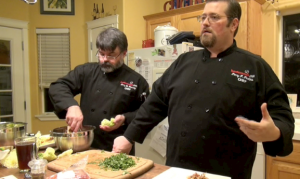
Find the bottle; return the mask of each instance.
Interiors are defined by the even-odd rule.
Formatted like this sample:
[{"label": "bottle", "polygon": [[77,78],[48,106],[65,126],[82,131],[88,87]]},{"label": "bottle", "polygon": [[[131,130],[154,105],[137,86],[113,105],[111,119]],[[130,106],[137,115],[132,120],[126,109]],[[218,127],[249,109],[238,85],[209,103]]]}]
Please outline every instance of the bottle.
[{"label": "bottle", "polygon": [[102,5],[101,16],[104,17],[104,11],[103,2]]},{"label": "bottle", "polygon": [[96,14],[97,16],[96,12],[97,14],[96,7],[95,3],[94,2],[94,6],[92,14],[94,21],[96,18]]},{"label": "bottle", "polygon": [[185,7],[190,5],[190,1],[189,0],[185,0],[185,4],[184,5]]},{"label": "bottle", "polygon": [[98,4],[97,4],[96,17],[96,19],[100,18],[100,12],[99,14]]}]

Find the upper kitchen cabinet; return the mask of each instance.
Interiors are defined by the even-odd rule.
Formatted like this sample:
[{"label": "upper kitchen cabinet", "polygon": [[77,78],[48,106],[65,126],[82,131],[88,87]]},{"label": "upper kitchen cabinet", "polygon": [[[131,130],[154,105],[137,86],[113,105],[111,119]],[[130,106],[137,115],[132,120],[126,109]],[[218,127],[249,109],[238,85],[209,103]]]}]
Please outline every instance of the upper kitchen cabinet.
[{"label": "upper kitchen cabinet", "polygon": [[110,16],[87,22],[88,36],[88,54],[89,62],[98,62],[98,57],[97,59],[96,55],[98,49],[96,47],[96,39],[99,34],[106,29],[110,27],[113,27],[118,28],[118,15],[112,15],[114,16]]},{"label": "upper kitchen cabinet", "polygon": [[194,35],[198,37],[199,35],[200,37],[200,26],[201,24],[197,21],[197,17],[203,13],[203,10],[200,10],[196,11],[187,13],[179,14],[177,18],[178,22],[178,27],[177,27],[179,31],[193,31]]},{"label": "upper kitchen cabinet", "polygon": [[[200,24],[197,20],[197,16],[202,15],[205,3],[203,3],[178,9],[172,10],[150,15],[144,16],[144,18],[146,21],[146,39],[154,39],[154,30],[158,25],[160,26],[165,25],[169,23],[180,31],[193,31],[194,35],[198,37],[200,36]],[[261,18],[262,14],[261,9],[261,5],[258,0],[251,0],[245,1],[239,1],[242,9],[242,15],[239,26],[238,32],[235,38],[237,42],[238,47],[248,50],[255,54],[261,55],[261,35],[262,31],[261,26]]]},{"label": "upper kitchen cabinet", "polygon": [[204,7],[204,4],[199,4],[191,6],[163,12],[150,15],[144,16],[144,18],[146,21],[146,39],[153,39],[154,41],[154,30],[157,26],[161,26],[166,25],[169,23],[180,31],[193,31],[196,36],[200,36],[200,25],[197,21],[197,16],[201,15]]},{"label": "upper kitchen cabinet", "polygon": [[262,15],[261,4],[256,1],[252,0],[241,2],[240,3],[242,11],[242,18],[241,16],[238,32],[235,38],[237,43],[238,47],[249,51],[253,53],[261,56],[262,32]]},{"label": "upper kitchen cabinet", "polygon": [[175,16],[167,16],[169,17],[154,18],[147,21],[146,30],[147,35],[147,39],[154,39],[154,29],[158,26],[162,26],[166,25],[170,23],[172,27],[176,23]]}]

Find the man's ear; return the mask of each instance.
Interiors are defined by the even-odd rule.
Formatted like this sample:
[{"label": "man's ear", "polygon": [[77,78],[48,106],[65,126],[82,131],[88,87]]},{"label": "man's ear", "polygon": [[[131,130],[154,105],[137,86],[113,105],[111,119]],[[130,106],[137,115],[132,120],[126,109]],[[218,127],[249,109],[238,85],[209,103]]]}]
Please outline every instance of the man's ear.
[{"label": "man's ear", "polygon": [[123,51],[125,52],[122,52],[125,57],[127,53],[127,50]]},{"label": "man's ear", "polygon": [[239,20],[236,18],[235,18],[232,20],[231,27],[232,32],[235,32],[239,25]]}]

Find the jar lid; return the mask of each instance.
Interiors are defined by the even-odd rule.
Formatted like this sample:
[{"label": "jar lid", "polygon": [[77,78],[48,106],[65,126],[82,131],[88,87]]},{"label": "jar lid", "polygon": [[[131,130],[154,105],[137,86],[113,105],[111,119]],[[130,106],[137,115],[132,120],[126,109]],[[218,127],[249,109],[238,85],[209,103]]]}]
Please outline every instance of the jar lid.
[{"label": "jar lid", "polygon": [[178,31],[179,30],[174,27],[170,25],[172,24],[168,23],[167,25],[162,26],[158,26],[154,29],[154,33],[155,31],[166,30],[172,30],[178,32]]}]

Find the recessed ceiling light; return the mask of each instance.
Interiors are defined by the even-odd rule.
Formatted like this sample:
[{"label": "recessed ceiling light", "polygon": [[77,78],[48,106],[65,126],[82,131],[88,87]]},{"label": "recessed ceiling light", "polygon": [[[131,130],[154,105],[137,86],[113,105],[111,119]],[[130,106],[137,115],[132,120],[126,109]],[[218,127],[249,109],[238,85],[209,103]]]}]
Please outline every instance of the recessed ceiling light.
[{"label": "recessed ceiling light", "polygon": [[38,0],[22,0],[28,4],[35,4],[37,1]]}]

